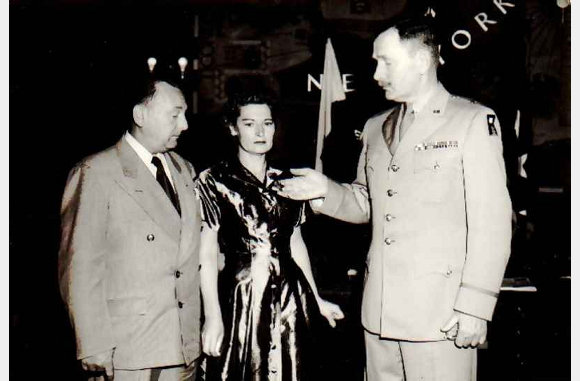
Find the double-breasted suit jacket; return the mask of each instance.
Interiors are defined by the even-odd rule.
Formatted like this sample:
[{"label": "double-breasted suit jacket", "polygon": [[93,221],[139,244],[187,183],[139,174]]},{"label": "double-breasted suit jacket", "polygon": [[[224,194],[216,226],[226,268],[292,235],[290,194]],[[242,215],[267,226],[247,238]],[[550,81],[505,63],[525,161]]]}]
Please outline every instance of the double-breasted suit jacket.
[{"label": "double-breasted suit jacket", "polygon": [[165,153],[181,208],[181,217],[162,188],[126,140],[122,138],[115,146],[83,160],[70,172],[63,198],[61,213],[62,223],[62,237],[59,258],[59,276],[61,293],[68,308],[76,336],[78,359],[114,348],[114,366],[119,369],[139,369],[190,363],[200,355],[199,317],[200,313],[199,268],[198,248],[199,244],[200,216],[193,188],[194,173],[191,164],[173,152]]},{"label": "double-breasted suit jacket", "polygon": [[415,341],[445,340],[445,335],[440,330],[455,310],[485,319],[491,319],[510,250],[511,234],[511,204],[507,189],[499,124],[496,116],[492,110],[463,98],[450,95],[440,84],[435,93],[415,118],[393,153],[386,142],[389,136],[399,140],[398,121],[403,106],[399,106],[368,119],[363,132],[363,149],[359,160],[357,178],[352,184],[340,184],[330,181],[328,194],[320,206],[312,205],[315,210],[339,219],[356,223],[372,222],[372,240],[368,255],[362,310],[362,319],[365,329],[382,337]]}]

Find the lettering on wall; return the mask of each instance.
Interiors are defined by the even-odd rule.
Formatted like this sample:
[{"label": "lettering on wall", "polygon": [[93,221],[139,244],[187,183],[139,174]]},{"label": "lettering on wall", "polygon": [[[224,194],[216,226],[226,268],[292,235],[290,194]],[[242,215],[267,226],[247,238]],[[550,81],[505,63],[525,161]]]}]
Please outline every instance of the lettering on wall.
[{"label": "lettering on wall", "polygon": [[[313,87],[315,87],[319,90],[321,90],[321,85],[323,74],[319,74],[319,80],[316,80],[315,77],[310,74],[307,74],[307,92],[311,92]],[[355,76],[352,74],[342,74],[342,83],[344,92],[352,92],[356,90],[348,86],[353,83],[352,78]]]},{"label": "lettering on wall", "polygon": [[[451,37],[451,44],[457,49],[462,50],[466,49],[470,46],[472,41],[471,34],[468,30],[460,29],[455,31]],[[486,12],[480,12],[473,17],[479,27],[485,32],[490,31],[489,26],[497,24],[499,21],[492,19]],[[513,3],[507,2],[500,0],[493,0],[493,3],[496,7],[498,12],[504,15],[508,14],[508,8],[513,8],[517,5]],[[496,18],[497,14],[490,16]]]}]

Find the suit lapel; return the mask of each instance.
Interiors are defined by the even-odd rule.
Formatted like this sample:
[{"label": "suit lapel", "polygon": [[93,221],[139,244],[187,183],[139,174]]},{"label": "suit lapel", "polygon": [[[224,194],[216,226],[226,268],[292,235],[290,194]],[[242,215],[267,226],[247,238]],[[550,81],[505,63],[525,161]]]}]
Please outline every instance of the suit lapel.
[{"label": "suit lapel", "polygon": [[119,185],[142,207],[145,212],[175,240],[179,243],[181,232],[181,225],[180,216],[162,188],[136,153],[123,138],[117,145],[117,149],[120,162],[122,169],[122,173],[115,178]]},{"label": "suit lapel", "polygon": [[[183,161],[178,159],[173,153],[168,153],[166,157],[178,196],[180,201],[181,209],[181,222],[182,226],[181,231],[181,240],[180,247],[187,248],[194,239],[194,234],[200,231],[201,228],[199,214],[197,207],[196,200],[194,195],[193,174],[188,171]],[[187,254],[187,250],[180,252]],[[184,261],[186,258],[182,258]]]}]

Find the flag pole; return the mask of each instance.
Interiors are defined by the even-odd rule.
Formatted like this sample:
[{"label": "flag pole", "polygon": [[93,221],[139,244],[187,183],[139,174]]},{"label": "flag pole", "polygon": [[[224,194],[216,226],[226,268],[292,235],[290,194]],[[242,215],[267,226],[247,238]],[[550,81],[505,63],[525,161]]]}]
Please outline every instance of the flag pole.
[{"label": "flag pole", "polygon": [[330,133],[332,125],[331,120],[331,106],[333,102],[346,99],[345,93],[343,88],[342,79],[330,38],[328,38],[326,43],[325,50],[323,74],[320,82],[321,86],[321,95],[319,109],[319,115],[317,136],[316,151],[315,169],[321,172],[323,171],[322,155],[323,149],[324,139]]}]

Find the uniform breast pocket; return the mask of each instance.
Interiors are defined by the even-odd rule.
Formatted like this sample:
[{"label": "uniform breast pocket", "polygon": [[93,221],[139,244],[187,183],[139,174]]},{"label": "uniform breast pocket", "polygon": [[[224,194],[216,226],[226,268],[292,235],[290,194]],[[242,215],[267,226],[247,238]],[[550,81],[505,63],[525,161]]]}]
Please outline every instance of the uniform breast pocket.
[{"label": "uniform breast pocket", "polygon": [[461,170],[460,157],[456,149],[433,149],[418,151],[414,151],[414,161],[413,166],[416,183],[416,191],[420,193],[418,196],[420,200],[428,202],[441,202],[446,200],[452,185],[454,179]]}]

